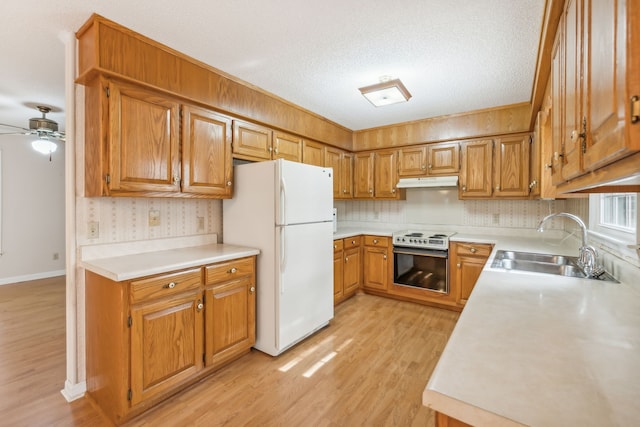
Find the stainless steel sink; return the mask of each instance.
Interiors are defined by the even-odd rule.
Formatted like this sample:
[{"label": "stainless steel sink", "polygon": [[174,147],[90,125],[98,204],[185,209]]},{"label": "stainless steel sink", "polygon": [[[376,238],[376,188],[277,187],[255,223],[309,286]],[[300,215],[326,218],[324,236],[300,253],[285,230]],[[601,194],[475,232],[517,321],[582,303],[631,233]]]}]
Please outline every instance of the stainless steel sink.
[{"label": "stainless steel sink", "polygon": [[516,270],[573,277],[586,278],[617,282],[612,276],[605,272],[597,277],[588,277],[577,264],[577,257],[558,255],[523,252],[498,250],[491,266],[494,268],[502,268],[508,270]]}]

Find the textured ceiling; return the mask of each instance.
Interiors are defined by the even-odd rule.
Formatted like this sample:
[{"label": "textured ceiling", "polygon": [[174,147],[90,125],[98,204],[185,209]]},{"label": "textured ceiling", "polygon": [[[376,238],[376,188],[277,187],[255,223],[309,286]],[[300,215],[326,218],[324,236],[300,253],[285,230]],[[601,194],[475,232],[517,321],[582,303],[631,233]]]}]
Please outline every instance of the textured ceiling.
[{"label": "textured ceiling", "polygon": [[[425,0],[397,0],[393,2],[373,0],[229,0],[108,0],[98,1],[76,0],[3,0],[0,10],[0,30],[3,40],[0,46],[0,122],[28,128],[28,118],[40,115],[32,106],[40,103],[64,109],[64,46],[61,34],[76,31],[94,12],[353,130],[357,130],[424,118],[530,101],[545,0],[479,0],[475,1]],[[376,83],[382,74],[400,78],[413,96],[409,102],[375,109],[361,94],[357,88]],[[48,115],[64,128],[64,111]]]}]

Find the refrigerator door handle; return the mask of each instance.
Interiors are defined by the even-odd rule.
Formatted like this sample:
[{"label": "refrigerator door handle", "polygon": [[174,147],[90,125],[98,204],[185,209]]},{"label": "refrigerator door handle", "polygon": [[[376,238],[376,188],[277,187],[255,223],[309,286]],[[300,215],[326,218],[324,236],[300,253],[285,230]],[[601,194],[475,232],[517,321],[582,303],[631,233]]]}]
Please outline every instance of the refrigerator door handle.
[{"label": "refrigerator door handle", "polygon": [[287,225],[286,222],[287,218],[285,210],[286,208],[286,184],[284,178],[281,177],[280,180],[280,213],[279,224],[283,225]]},{"label": "refrigerator door handle", "polygon": [[[286,267],[286,259],[285,236],[285,227],[280,227],[280,271],[281,275],[285,271]],[[284,294],[285,290],[284,285],[284,280],[280,280],[280,294]]]}]

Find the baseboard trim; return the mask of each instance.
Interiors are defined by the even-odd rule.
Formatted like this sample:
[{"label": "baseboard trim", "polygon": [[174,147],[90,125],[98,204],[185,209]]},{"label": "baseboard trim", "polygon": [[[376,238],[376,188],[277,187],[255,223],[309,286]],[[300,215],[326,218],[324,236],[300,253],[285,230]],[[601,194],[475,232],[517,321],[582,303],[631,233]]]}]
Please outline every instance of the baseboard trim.
[{"label": "baseboard trim", "polygon": [[72,384],[67,380],[65,383],[65,388],[61,390],[61,393],[67,401],[67,402],[71,402],[80,398],[83,397],[86,391],[86,382],[81,382],[77,384]]},{"label": "baseboard trim", "polygon": [[60,276],[66,273],[64,269],[62,270],[58,270],[45,272],[26,275],[9,277],[5,278],[0,278],[0,285],[13,284],[28,281],[41,279]]}]

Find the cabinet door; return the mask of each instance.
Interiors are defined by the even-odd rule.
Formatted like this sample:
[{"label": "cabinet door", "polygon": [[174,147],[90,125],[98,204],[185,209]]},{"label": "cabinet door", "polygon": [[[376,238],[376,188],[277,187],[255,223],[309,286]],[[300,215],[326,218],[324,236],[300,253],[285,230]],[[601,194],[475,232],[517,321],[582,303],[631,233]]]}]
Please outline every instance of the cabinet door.
[{"label": "cabinet door", "polygon": [[324,147],[324,166],[333,168],[333,198],[337,199],[341,198],[342,189],[341,184],[342,176],[341,161],[342,155],[342,151],[338,149],[331,147]]},{"label": "cabinet door", "polygon": [[233,155],[238,158],[252,160],[270,160],[272,151],[272,141],[273,131],[266,127],[238,120],[233,120]]},{"label": "cabinet door", "polygon": [[463,255],[457,257],[456,268],[456,273],[455,273],[458,286],[458,295],[457,302],[460,304],[465,304],[469,297],[477,280],[483,269],[486,261],[485,258],[470,256],[461,256]]},{"label": "cabinet door", "polygon": [[584,46],[585,80],[586,94],[584,98],[587,124],[587,148],[584,157],[584,167],[588,170],[593,170],[614,161],[640,149],[640,124],[630,124],[630,105],[633,96],[640,97],[640,62],[639,58],[640,32],[637,21],[640,14],[640,7],[637,1],[628,0],[606,1],[585,0],[585,12],[586,38]]},{"label": "cabinet door", "polygon": [[373,178],[374,164],[374,153],[359,153],[354,155],[354,198],[373,198],[374,194],[374,182]]},{"label": "cabinet door", "polygon": [[564,155],[562,150],[564,149],[562,140],[564,129],[564,70],[564,63],[563,59],[564,49],[564,27],[561,19],[553,46],[552,57],[551,84],[552,107],[551,110],[552,118],[551,145],[552,145],[550,161],[552,168],[552,184],[557,185],[563,183],[562,171]]},{"label": "cabinet door", "polygon": [[495,172],[494,182],[495,186],[493,195],[497,197],[525,197],[529,195],[529,152],[531,139],[530,135],[521,135],[512,137],[505,137],[495,140],[496,148],[493,167]]},{"label": "cabinet door", "polygon": [[334,283],[334,303],[339,302],[343,297],[344,271],[344,267],[345,263],[343,257],[343,250],[339,250],[335,249],[335,243],[334,246],[334,259],[333,263]]},{"label": "cabinet door", "polygon": [[248,350],[255,342],[255,283],[252,276],[244,276],[232,281],[205,289],[205,358],[207,367],[222,364],[238,354]]},{"label": "cabinet door", "polygon": [[427,147],[423,146],[419,147],[409,147],[399,150],[398,169],[398,177],[417,177],[424,176],[427,172]]},{"label": "cabinet door", "polygon": [[354,193],[353,175],[354,165],[354,158],[352,154],[344,152],[341,159],[341,171],[340,175],[341,183],[341,198],[345,199],[349,199],[353,197]]},{"label": "cabinet door", "polygon": [[308,164],[319,166],[324,166],[324,146],[320,143],[307,140],[303,140],[303,148],[302,159],[303,163]]},{"label": "cabinet door", "polygon": [[564,73],[565,77],[564,94],[564,117],[562,138],[564,158],[562,169],[562,178],[566,181],[582,174],[582,138],[578,137],[582,129],[582,111],[581,106],[582,102],[582,14],[582,0],[568,0],[565,6],[564,16],[560,25],[564,25]]},{"label": "cabinet door", "polygon": [[183,171],[182,192],[212,195],[230,199],[232,192],[232,119],[205,109],[189,106],[183,106],[182,139],[182,167]]},{"label": "cabinet door", "polygon": [[353,247],[344,251],[344,270],[343,291],[345,296],[348,296],[356,292],[360,285],[360,272],[362,266],[360,252],[361,254],[360,247]]},{"label": "cabinet door", "polygon": [[375,152],[374,163],[375,178],[374,187],[374,193],[376,198],[396,198],[397,194],[396,186],[398,182],[397,167],[397,150],[391,151],[379,151]]},{"label": "cabinet door", "polygon": [[381,247],[364,246],[364,279],[363,286],[367,288],[386,291],[388,287],[388,252],[387,248]]},{"label": "cabinet door", "polygon": [[134,306],[131,311],[131,404],[135,405],[170,389],[187,379],[202,369],[203,341],[203,319],[200,290],[192,293]]},{"label": "cabinet door", "polygon": [[427,146],[427,166],[428,174],[432,176],[457,174],[459,171],[459,167],[460,153],[459,144],[457,143],[447,143],[431,144]]},{"label": "cabinet door", "polygon": [[460,173],[460,198],[486,198],[491,196],[492,192],[492,166],[493,140],[482,140],[463,143],[461,158],[462,161]]},{"label": "cabinet door", "polygon": [[109,149],[108,188],[113,193],[137,191],[152,192],[180,192],[179,147],[179,126],[178,122],[179,104],[155,93],[135,86],[109,82]]},{"label": "cabinet door", "polygon": [[273,159],[283,159],[297,162],[301,162],[302,158],[302,139],[293,135],[277,132],[274,135],[274,141]]}]

